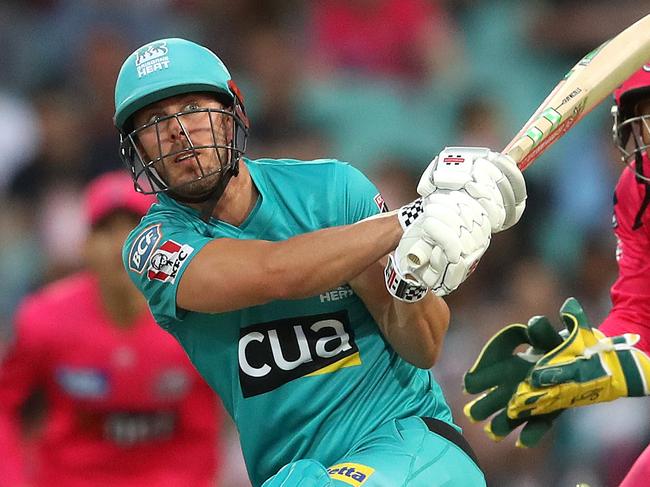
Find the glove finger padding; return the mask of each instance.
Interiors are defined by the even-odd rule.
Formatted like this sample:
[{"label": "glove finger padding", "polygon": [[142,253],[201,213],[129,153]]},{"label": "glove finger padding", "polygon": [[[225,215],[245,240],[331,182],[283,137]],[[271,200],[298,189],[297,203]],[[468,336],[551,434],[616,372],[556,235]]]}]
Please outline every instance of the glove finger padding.
[{"label": "glove finger padding", "polygon": [[526,326],[522,324],[512,324],[497,332],[487,343],[483,348],[476,361],[464,376],[464,388],[467,393],[474,394],[489,390],[484,395],[466,405],[464,411],[467,417],[474,422],[484,420],[498,410],[506,407],[511,396],[517,387],[518,383],[524,379],[532,367],[531,363],[513,352],[521,345],[530,344]]},{"label": "glove finger padding", "polygon": [[473,422],[479,422],[487,419],[499,410],[503,411],[516,387],[496,386],[474,400],[465,405],[463,411],[466,417]]},{"label": "glove finger padding", "polygon": [[[464,406],[464,414],[473,422],[485,420],[497,412],[484,428],[489,437],[495,441],[499,441],[524,423],[517,446],[534,446],[548,429],[559,412],[552,417],[508,417],[507,410],[508,402],[520,383],[526,378],[536,362],[545,352],[554,348],[563,340],[545,317],[532,317],[528,325],[516,324],[509,325],[498,332],[486,343],[474,364],[464,376],[464,390],[469,393],[487,392]],[[524,352],[515,352],[522,345],[530,347]]]},{"label": "glove finger padding", "polygon": [[440,190],[463,190],[482,205],[490,220],[492,231],[496,233],[512,226],[519,220],[525,208],[526,188],[522,173],[511,158],[503,154],[485,148],[469,147],[446,147],[427,167],[421,177],[417,189],[418,193],[424,197],[434,194]]},{"label": "glove finger padding", "polygon": [[[504,367],[508,367],[511,362],[518,363],[523,362],[520,358],[513,354],[514,350],[521,345],[529,343],[525,324],[511,324],[497,332],[486,344],[481,351],[476,361],[464,376],[464,388],[467,393],[475,394],[496,386],[504,381]],[[528,365],[527,361],[524,365]]]},{"label": "glove finger padding", "polygon": [[486,158],[497,167],[505,178],[497,181],[497,185],[503,198],[504,207],[506,211],[505,221],[501,230],[505,230],[518,222],[525,208],[525,204],[527,196],[526,185],[522,172],[511,158],[503,154],[494,152],[490,152]]},{"label": "glove finger padding", "polygon": [[471,273],[488,247],[491,238],[490,223],[482,207],[463,191],[442,191],[423,199],[424,211],[405,231],[395,251],[395,261],[402,274],[433,290],[438,295],[445,295],[457,288]]},{"label": "glove finger padding", "polygon": [[484,427],[486,434],[494,441],[501,441],[509,434],[519,426],[523,425],[516,442],[516,447],[527,448],[536,446],[543,437],[552,427],[554,422],[562,411],[557,411],[553,413],[537,416],[525,417],[514,419],[508,417],[504,409],[499,414],[495,415],[491,422]]},{"label": "glove finger padding", "polygon": [[562,343],[542,357],[534,367],[526,380],[519,384],[515,393],[508,404],[508,415],[512,418],[534,415],[538,416],[570,407],[576,407],[609,401],[622,397],[650,395],[648,384],[650,380],[650,358],[641,350],[634,348],[637,338],[633,333],[612,337],[607,337],[597,329],[592,328],[582,308],[575,299],[569,298],[561,308],[561,316],[568,333]]},{"label": "glove finger padding", "polygon": [[556,418],[565,410],[559,410],[552,413],[536,416],[532,416],[526,419],[523,427],[516,442],[516,446],[519,447],[527,448],[536,446],[542,438],[552,427]]}]

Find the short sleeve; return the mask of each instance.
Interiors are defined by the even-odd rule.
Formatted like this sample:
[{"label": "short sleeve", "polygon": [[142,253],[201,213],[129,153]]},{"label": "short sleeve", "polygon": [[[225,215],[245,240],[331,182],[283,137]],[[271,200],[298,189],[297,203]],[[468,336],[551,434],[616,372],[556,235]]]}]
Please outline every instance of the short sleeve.
[{"label": "short sleeve", "polygon": [[157,323],[166,328],[174,321],[182,321],[186,312],[175,305],[178,285],[187,266],[197,254],[212,238],[204,236],[193,227],[180,222],[162,221],[156,222],[146,218],[128,237],[125,243],[122,256],[124,265],[131,279],[143,294]]},{"label": "short sleeve", "polygon": [[344,198],[346,202],[345,207],[346,211],[344,223],[351,224],[366,218],[388,210],[381,194],[375,185],[359,170],[348,164],[341,165],[343,178],[345,182],[342,186],[345,190]]}]

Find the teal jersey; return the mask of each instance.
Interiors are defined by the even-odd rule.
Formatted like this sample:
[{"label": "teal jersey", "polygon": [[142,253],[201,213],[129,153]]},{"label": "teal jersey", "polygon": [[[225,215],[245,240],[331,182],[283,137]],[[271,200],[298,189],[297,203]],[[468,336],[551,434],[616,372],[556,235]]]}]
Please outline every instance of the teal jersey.
[{"label": "teal jersey", "polygon": [[303,162],[297,160],[244,160],[260,196],[252,212],[239,227],[214,219],[205,224],[198,212],[163,195],[128,238],[123,251],[124,263],[133,281],[145,295],[156,321],[177,339],[203,377],[219,395],[238,428],[244,456],[253,485],[258,485],[288,463],[301,458],[313,458],[328,466],[376,428],[389,420],[414,416],[428,416],[452,423],[450,411],[431,371],[419,369],[401,359],[384,338],[364,304],[348,284],[309,298],[273,302],[226,313],[210,314],[186,311],[176,307],[176,290],[187,264],[214,238],[280,240],[327,227],[350,224],[380,212],[384,205],[377,188],[353,166],[334,160]]}]

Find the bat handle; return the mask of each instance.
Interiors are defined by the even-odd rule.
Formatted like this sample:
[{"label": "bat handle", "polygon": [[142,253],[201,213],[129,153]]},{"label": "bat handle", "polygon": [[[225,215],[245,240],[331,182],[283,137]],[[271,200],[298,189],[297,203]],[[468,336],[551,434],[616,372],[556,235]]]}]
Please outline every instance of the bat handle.
[{"label": "bat handle", "polygon": [[419,268],[429,263],[430,258],[432,250],[431,246],[422,240],[418,240],[409,250],[406,256],[409,262],[409,266],[413,269]]}]

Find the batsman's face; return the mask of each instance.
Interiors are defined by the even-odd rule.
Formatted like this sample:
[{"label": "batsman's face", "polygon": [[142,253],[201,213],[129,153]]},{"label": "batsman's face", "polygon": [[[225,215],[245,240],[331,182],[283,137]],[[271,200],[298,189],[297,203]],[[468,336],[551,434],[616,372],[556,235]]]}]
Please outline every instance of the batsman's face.
[{"label": "batsman's face", "polygon": [[150,163],[170,188],[181,195],[192,196],[200,195],[213,188],[220,176],[221,171],[229,162],[229,152],[228,147],[232,142],[234,129],[232,116],[225,106],[208,93],[192,93],[174,96],[150,105],[134,114],[134,127],[143,127],[136,131],[136,145],[146,163]]}]

